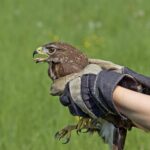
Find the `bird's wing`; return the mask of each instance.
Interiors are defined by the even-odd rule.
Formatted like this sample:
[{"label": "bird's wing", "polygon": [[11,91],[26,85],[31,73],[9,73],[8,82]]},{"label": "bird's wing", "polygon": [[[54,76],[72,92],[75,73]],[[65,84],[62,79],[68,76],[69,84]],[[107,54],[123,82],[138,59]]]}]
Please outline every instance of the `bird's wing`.
[{"label": "bird's wing", "polygon": [[104,69],[115,69],[116,71],[121,73],[122,71],[123,66],[118,65],[113,63],[112,62],[99,59],[88,59],[90,65],[89,65],[84,69],[80,72],[78,73],[74,73],[60,78],[56,80],[54,80],[54,82],[51,87],[50,90],[50,94],[55,95],[53,96],[62,94],[63,91],[67,82],[68,82],[75,78],[84,74],[91,73],[97,74],[100,70],[101,68]]},{"label": "bird's wing", "polygon": [[111,123],[101,118],[99,118],[98,121],[100,125],[99,124],[99,129],[98,133],[101,138],[103,139],[103,141],[109,145],[110,150],[123,150],[124,148],[125,142],[127,131],[127,129],[120,127],[122,128],[118,128],[116,127]]},{"label": "bird's wing", "polygon": [[115,126],[111,123],[101,118],[98,119],[99,125],[99,129],[100,129],[98,133],[101,138],[102,136],[103,141],[108,144],[109,144],[110,149],[112,149],[113,145],[113,139],[114,131],[116,130]]},{"label": "bird's wing", "polygon": [[102,69],[122,69],[123,67],[123,66],[113,63],[113,62],[100,59],[93,59],[89,58],[88,60],[90,64],[95,64],[99,65]]}]

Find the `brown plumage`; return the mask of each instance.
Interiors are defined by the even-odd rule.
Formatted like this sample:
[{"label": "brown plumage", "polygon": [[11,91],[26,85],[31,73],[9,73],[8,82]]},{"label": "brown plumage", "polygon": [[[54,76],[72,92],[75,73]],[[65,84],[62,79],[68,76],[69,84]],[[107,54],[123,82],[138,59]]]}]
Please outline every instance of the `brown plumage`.
[{"label": "brown plumage", "polygon": [[[81,71],[84,67],[88,65],[88,58],[84,54],[74,47],[68,44],[59,42],[55,42],[53,43],[49,43],[42,46],[40,50],[40,54],[44,53],[48,55],[48,57],[44,59],[36,58],[37,63],[38,62],[42,62],[44,61],[49,63],[48,76],[49,74],[50,78],[54,80],[67,75]],[[33,53],[39,53],[39,51],[37,51]]]},{"label": "brown plumage", "polygon": [[[53,42],[55,43],[50,43],[46,44],[34,51],[33,55],[38,54],[44,55],[47,57],[41,58],[35,58],[36,63],[43,62],[47,62],[49,65],[48,74],[50,78],[54,81],[59,78],[70,74],[79,72],[89,64],[91,63],[100,65],[103,69],[116,69],[120,70],[122,67],[113,63],[101,60],[89,59],[84,54],[74,47],[68,44],[59,42]],[[126,135],[127,129],[131,127],[133,123],[125,124],[129,122],[124,121],[119,118],[117,119],[112,116],[107,116],[105,119],[110,122],[119,127],[120,128],[117,128],[113,127],[113,133],[114,131],[113,138],[113,142],[114,146],[111,148],[114,150],[121,150],[123,149]],[[63,138],[66,134],[70,136],[66,137],[68,138],[67,142],[68,142],[71,134],[70,135],[71,130],[77,129],[77,131],[80,131],[80,127],[83,128],[90,129],[90,131],[97,131],[99,134],[101,131],[91,124],[91,122],[89,118],[87,119],[88,123],[84,124],[84,119],[86,118],[83,118],[82,123],[78,123],[77,125],[73,126],[68,126],[56,134],[56,135],[59,139]],[[103,135],[102,133],[102,137],[104,138]]]}]

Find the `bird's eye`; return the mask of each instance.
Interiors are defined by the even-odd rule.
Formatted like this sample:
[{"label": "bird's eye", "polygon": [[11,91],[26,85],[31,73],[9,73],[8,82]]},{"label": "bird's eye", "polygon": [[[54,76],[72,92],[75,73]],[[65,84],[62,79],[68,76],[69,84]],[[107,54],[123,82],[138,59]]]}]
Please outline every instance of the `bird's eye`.
[{"label": "bird's eye", "polygon": [[56,51],[56,49],[54,48],[50,48],[49,51],[50,54],[54,54]]}]

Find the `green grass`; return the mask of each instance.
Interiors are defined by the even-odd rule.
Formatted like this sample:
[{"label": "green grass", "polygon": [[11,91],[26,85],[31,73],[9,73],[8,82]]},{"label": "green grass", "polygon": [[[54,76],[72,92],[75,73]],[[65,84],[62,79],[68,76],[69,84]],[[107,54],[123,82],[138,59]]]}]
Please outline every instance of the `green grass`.
[{"label": "green grass", "polygon": [[[116,63],[127,66],[141,73],[149,75],[150,73],[149,65],[150,47],[150,10],[149,8],[150,4],[149,0],[137,0],[133,1],[127,0],[81,0],[44,0],[46,1],[38,0],[0,0],[0,21],[0,150],[76,150],[91,149],[98,150],[100,149],[105,150],[108,148],[97,135],[91,136],[84,134],[80,136],[73,134],[71,141],[68,145],[63,145],[54,139],[55,132],[67,124],[75,122],[75,119],[69,114],[67,109],[60,105],[59,100],[49,95],[50,80],[47,75],[47,64],[42,64],[36,65],[32,60],[32,53],[34,49],[40,45],[51,41],[60,40],[70,43],[79,48],[90,57],[110,60]],[[149,150],[150,145],[149,141],[150,135],[139,130],[134,129],[128,135],[126,143],[126,149],[131,150]]]}]

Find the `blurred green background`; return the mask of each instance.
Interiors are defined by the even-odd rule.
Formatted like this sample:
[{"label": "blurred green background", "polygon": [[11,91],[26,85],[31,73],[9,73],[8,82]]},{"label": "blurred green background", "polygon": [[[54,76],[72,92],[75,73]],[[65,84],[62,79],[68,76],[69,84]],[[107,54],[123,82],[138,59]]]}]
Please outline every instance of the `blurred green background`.
[{"label": "blurred green background", "polygon": [[[45,43],[58,40],[67,42],[79,48],[90,57],[103,59],[112,61],[119,64],[127,66],[141,73],[148,75],[150,74],[149,64],[150,48],[150,1],[148,0],[91,0],[16,0],[0,0],[0,150],[77,150],[89,149],[100,150],[107,150],[108,148],[97,135],[89,136],[87,133],[80,136],[73,134],[70,144],[64,145],[54,139],[55,132],[67,124],[77,121],[69,114],[67,109],[60,105],[58,98],[49,95],[50,80],[47,74],[47,64],[42,64],[36,65],[32,59],[32,53],[35,48]],[[128,135],[126,143],[126,150],[150,150],[149,134],[134,128]]]}]

